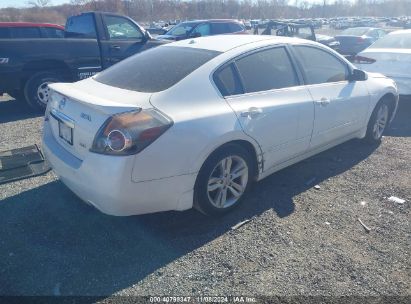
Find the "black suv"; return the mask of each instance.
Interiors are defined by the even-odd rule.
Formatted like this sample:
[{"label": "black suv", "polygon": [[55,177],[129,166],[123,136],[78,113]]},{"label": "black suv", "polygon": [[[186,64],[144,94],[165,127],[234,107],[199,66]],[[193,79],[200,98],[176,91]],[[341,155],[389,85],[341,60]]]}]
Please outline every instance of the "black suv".
[{"label": "black suv", "polygon": [[163,35],[156,36],[157,39],[172,40],[181,40],[190,38],[194,38],[204,36],[224,34],[247,34],[244,25],[240,22],[236,20],[228,19],[212,19],[208,20],[203,20],[187,21],[180,23],[172,28],[167,32]]}]

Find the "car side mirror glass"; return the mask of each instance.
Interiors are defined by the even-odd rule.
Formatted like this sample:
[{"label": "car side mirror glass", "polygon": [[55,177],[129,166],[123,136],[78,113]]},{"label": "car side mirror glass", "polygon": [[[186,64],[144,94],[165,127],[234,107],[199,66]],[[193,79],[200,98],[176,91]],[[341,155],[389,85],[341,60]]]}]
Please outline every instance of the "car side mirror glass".
[{"label": "car side mirror glass", "polygon": [[358,69],[354,69],[350,75],[349,74],[348,80],[351,81],[364,81],[368,79],[368,77],[367,73],[363,71]]},{"label": "car side mirror glass", "polygon": [[191,33],[189,36],[190,38],[194,38],[201,37],[201,33],[197,32],[193,32],[195,33]]}]

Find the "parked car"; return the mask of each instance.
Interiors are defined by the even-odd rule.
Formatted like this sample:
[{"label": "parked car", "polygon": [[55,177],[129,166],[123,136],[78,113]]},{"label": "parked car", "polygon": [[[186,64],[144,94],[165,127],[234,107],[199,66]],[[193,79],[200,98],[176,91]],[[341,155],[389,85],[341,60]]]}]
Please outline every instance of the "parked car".
[{"label": "parked car", "polygon": [[368,47],[373,43],[387,34],[386,31],[378,28],[362,27],[358,27],[354,28],[350,28],[343,31],[340,35],[336,35],[335,38],[340,44],[339,50],[341,54],[348,55],[354,55],[360,52]]},{"label": "parked car", "polygon": [[[325,35],[318,35],[315,33],[314,26],[310,24],[304,23],[287,22],[271,20],[265,24],[266,25],[265,29],[261,32],[261,35],[274,35],[279,36],[296,37],[316,41],[329,47],[337,51],[339,50],[339,42],[333,37]],[[256,27],[254,30],[254,34],[258,34],[260,30]]]},{"label": "parked car", "polygon": [[44,121],[43,148],[45,156],[60,179],[83,200],[105,213],[113,215],[128,215],[169,210],[184,210],[194,207],[209,215],[224,213],[237,206],[253,181],[260,180],[281,169],[352,138],[364,138],[370,142],[380,142],[383,131],[395,115],[398,97],[394,81],[379,74],[368,75],[355,67],[339,54],[316,42],[294,38],[247,35],[221,35],[176,42],[139,53],[88,79],[74,83],[51,84],[52,93]]},{"label": "parked car", "polygon": [[356,66],[367,71],[381,73],[390,78],[394,79],[398,87],[399,94],[404,95],[411,95],[411,30],[401,30],[392,32],[376,42],[368,48],[360,53],[353,59]]},{"label": "parked car", "polygon": [[243,24],[237,20],[227,19],[212,19],[208,20],[199,20],[182,22],[171,29],[163,35],[156,36],[157,39],[170,40],[175,40],[175,41],[204,36],[224,34],[247,34]]},{"label": "parked car", "polygon": [[64,27],[56,24],[42,23],[16,22],[0,22],[0,39],[11,39],[34,38],[64,38]]},{"label": "parked car", "polygon": [[71,82],[88,77],[112,65],[133,54],[166,43],[157,40],[153,40],[149,33],[142,28],[134,21],[127,17],[110,13],[90,12],[71,17],[67,21],[64,34],[65,38],[53,39],[29,38],[22,39],[6,38],[0,38],[0,94],[7,93],[16,98],[25,100],[33,109],[44,111],[48,100],[49,94],[48,84],[61,81]]}]

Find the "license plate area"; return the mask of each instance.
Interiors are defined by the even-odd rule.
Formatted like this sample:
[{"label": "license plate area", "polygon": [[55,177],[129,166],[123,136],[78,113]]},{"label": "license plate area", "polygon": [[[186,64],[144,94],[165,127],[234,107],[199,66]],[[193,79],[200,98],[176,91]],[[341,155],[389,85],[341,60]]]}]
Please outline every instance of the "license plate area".
[{"label": "license plate area", "polygon": [[58,125],[58,134],[60,138],[70,145],[73,145],[73,130],[75,125],[73,120],[64,114],[53,109],[51,112],[51,116],[57,121]]},{"label": "license plate area", "polygon": [[67,125],[63,122],[58,120],[59,137],[61,138],[68,143],[68,144],[73,145],[73,129]]}]

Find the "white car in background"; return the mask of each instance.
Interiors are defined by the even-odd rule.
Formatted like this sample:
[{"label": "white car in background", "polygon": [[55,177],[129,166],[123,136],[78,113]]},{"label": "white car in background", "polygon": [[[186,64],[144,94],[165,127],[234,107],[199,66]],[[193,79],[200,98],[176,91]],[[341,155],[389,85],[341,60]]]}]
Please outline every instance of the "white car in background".
[{"label": "white car in background", "polygon": [[122,216],[169,210],[184,210],[195,207],[204,213],[214,215],[224,213],[237,206],[252,181],[260,180],[285,167],[353,138],[365,138],[371,142],[379,142],[384,130],[395,115],[398,102],[398,95],[394,82],[382,75],[369,76],[356,68],[340,55],[319,43],[293,38],[269,36],[237,35],[222,35],[185,40],[150,49],[127,59],[91,78],[75,83],[59,83],[50,85],[52,93],[45,115],[43,142],[44,152],[54,171],[66,185],[82,199],[107,214]]},{"label": "white car in background", "polygon": [[355,59],[355,65],[359,68],[369,72],[376,72],[381,73],[390,78],[394,79],[398,87],[399,95],[411,95],[411,30],[399,30],[389,34],[377,41],[368,48],[358,54]]}]

